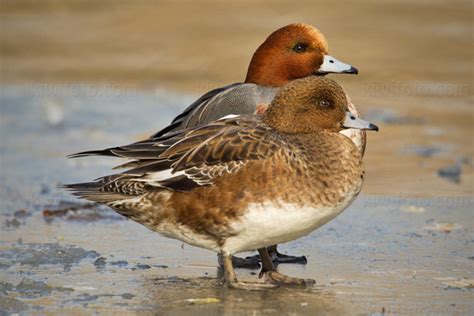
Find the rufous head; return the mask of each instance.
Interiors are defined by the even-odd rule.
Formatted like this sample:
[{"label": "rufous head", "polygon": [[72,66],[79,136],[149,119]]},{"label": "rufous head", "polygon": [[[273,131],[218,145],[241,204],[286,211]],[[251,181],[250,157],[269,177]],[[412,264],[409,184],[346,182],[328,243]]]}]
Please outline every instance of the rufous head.
[{"label": "rufous head", "polygon": [[270,35],[258,48],[254,54],[249,66],[245,82],[268,86],[281,86],[292,80],[307,77],[313,75],[320,75],[330,73],[347,73],[358,74],[357,69],[347,64],[343,63],[328,55],[328,45],[325,37],[319,30],[310,25],[302,23],[288,25],[277,30]]}]

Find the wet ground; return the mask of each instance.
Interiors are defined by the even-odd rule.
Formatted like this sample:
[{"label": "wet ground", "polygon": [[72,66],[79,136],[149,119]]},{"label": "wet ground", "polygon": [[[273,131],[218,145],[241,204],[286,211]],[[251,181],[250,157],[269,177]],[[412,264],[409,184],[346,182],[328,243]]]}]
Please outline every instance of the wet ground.
[{"label": "wet ground", "polygon": [[[105,207],[96,207],[76,199],[60,189],[61,183],[91,179],[106,173],[118,162],[114,159],[94,158],[66,160],[65,155],[80,150],[130,142],[130,135],[139,135],[144,126],[162,126],[178,109],[177,105],[190,99],[163,93],[135,93],[125,95],[111,89],[96,90],[94,97],[65,95],[60,99],[40,98],[31,88],[4,87],[2,91],[2,121],[0,135],[10,135],[2,138],[0,186],[1,213],[0,272],[0,309],[4,312],[46,313],[83,312],[168,312],[172,314],[193,314],[203,311],[213,314],[234,314],[245,313],[272,314],[276,312],[301,314],[350,313],[375,314],[385,312],[416,314],[428,312],[443,314],[469,314],[474,310],[473,295],[474,226],[472,218],[473,198],[428,198],[420,199],[363,195],[340,217],[307,237],[282,246],[284,252],[307,255],[308,265],[280,265],[279,270],[290,275],[317,279],[317,285],[304,289],[278,289],[256,293],[222,288],[216,254],[158,236],[137,224],[124,219]],[[239,270],[239,277],[246,280],[257,279],[258,270]],[[139,102],[141,111],[131,111],[126,105]],[[80,86],[86,90],[94,87]]]},{"label": "wet ground", "polygon": [[[322,314],[474,314],[474,142],[474,118],[472,88],[472,1],[315,1],[286,2],[282,1],[222,2],[204,1],[187,3],[138,1],[41,1],[2,1],[1,5],[0,148],[0,314],[128,313],[171,314]],[[274,29],[297,20],[317,25],[327,36],[331,54],[360,68],[359,76],[331,76],[345,87],[365,118],[380,126],[381,132],[370,134],[365,160],[367,172],[362,195],[341,216],[305,238],[280,246],[285,252],[308,256],[308,265],[279,265],[280,272],[318,280],[313,288],[249,292],[222,288],[215,254],[161,237],[109,210],[81,202],[60,189],[61,184],[89,180],[108,173],[117,160],[100,158],[66,160],[65,155],[79,151],[121,144],[141,139],[162,127],[202,92],[243,79],[252,51]],[[238,270],[239,277],[246,280],[257,279],[258,270]]]},{"label": "wet ground", "polygon": [[[316,278],[317,285],[304,289],[280,289],[252,292],[224,289],[220,283],[221,271],[216,267],[216,254],[163,238],[130,221],[122,219],[105,210],[89,210],[80,215],[71,215],[49,221],[40,211],[25,215],[2,214],[2,241],[0,245],[0,262],[2,273],[0,280],[0,309],[10,312],[121,312],[137,312],[181,314],[195,314],[201,312],[212,314],[269,314],[318,315],[330,312],[360,314],[381,314],[382,312],[402,314],[472,314],[474,306],[472,302],[474,285],[473,260],[474,228],[471,223],[471,200],[440,199],[435,201],[361,197],[349,210],[317,232],[282,247],[285,252],[307,255],[308,265],[280,265],[279,270],[290,275]],[[238,270],[239,277],[250,281],[257,278],[258,270]],[[90,214],[96,212],[107,218],[90,220]],[[5,224],[16,219],[19,225]]]}]

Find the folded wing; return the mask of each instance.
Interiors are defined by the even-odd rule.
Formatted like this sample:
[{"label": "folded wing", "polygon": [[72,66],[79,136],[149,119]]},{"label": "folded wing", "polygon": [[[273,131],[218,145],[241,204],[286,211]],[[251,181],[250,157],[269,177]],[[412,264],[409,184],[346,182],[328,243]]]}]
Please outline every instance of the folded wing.
[{"label": "folded wing", "polygon": [[200,127],[169,133],[164,136],[146,140],[128,145],[106,149],[101,151],[93,151],[80,153],[70,156],[75,157],[94,155],[116,156],[131,159],[128,163],[119,165],[129,169],[119,174],[99,178],[95,182],[69,185],[67,187],[75,191],[77,195],[99,202],[105,201],[109,198],[103,195],[110,195],[114,198],[126,196],[136,196],[155,189],[164,189],[187,192],[197,187],[208,185],[213,185],[215,179],[220,176],[237,172],[249,161],[267,159],[285,145],[283,139],[269,127],[261,122],[260,117],[252,115],[244,116],[231,116]]},{"label": "folded wing", "polygon": [[149,138],[161,137],[168,133],[179,130],[204,125],[230,114],[240,115],[253,114],[258,104],[269,104],[277,92],[279,88],[269,87],[265,87],[254,84],[244,83],[237,83],[212,90],[202,96],[185,109],[183,112],[173,119],[172,123]]}]

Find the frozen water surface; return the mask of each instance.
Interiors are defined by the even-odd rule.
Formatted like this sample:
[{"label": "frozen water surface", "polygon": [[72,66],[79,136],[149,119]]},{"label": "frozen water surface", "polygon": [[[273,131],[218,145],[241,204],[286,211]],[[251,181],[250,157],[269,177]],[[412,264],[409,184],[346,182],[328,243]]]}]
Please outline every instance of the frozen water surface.
[{"label": "frozen water surface", "polygon": [[[62,183],[89,180],[108,173],[118,160],[102,158],[65,159],[66,155],[78,151],[122,144],[140,139],[162,127],[193,98],[159,93],[135,92],[128,96],[107,89],[95,95],[64,93],[60,95],[48,96],[32,87],[2,87],[0,129],[1,140],[0,207],[0,310],[4,313],[81,313],[85,312],[124,313],[221,314],[258,313],[262,314],[287,313],[305,314],[348,313],[376,314],[385,311],[406,314],[434,313],[439,314],[473,314],[474,269],[473,198],[445,198],[419,199],[392,197],[362,196],[338,218],[306,237],[281,246],[282,251],[308,256],[308,265],[280,265],[279,270],[290,275],[317,279],[317,286],[305,289],[280,289],[258,292],[249,292],[222,288],[215,254],[162,237],[133,222],[123,219],[105,207],[81,207],[85,202],[77,200],[59,188]],[[238,270],[239,277],[246,280],[257,279],[258,270]],[[64,208],[60,216],[55,216],[53,210]]]}]

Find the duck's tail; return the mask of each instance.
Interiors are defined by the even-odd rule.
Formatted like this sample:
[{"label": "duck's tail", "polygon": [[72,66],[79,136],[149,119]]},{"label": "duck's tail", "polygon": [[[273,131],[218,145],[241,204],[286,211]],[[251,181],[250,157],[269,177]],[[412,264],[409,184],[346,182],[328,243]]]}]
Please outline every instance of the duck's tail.
[{"label": "duck's tail", "polygon": [[126,200],[143,195],[146,191],[147,184],[143,182],[134,181],[132,176],[121,174],[108,176],[97,179],[92,182],[69,184],[63,185],[63,188],[73,192],[72,194],[94,202],[106,204],[110,206],[121,200]]},{"label": "duck's tail", "polygon": [[93,182],[80,183],[63,185],[63,187],[71,191],[75,195],[88,200],[107,205],[112,208],[118,213],[142,224],[153,230],[154,228],[153,223],[156,223],[155,212],[150,211],[150,201],[147,193],[155,193],[162,194],[166,191],[156,187],[151,187],[146,183],[138,181],[130,176],[119,174],[100,178]]}]

